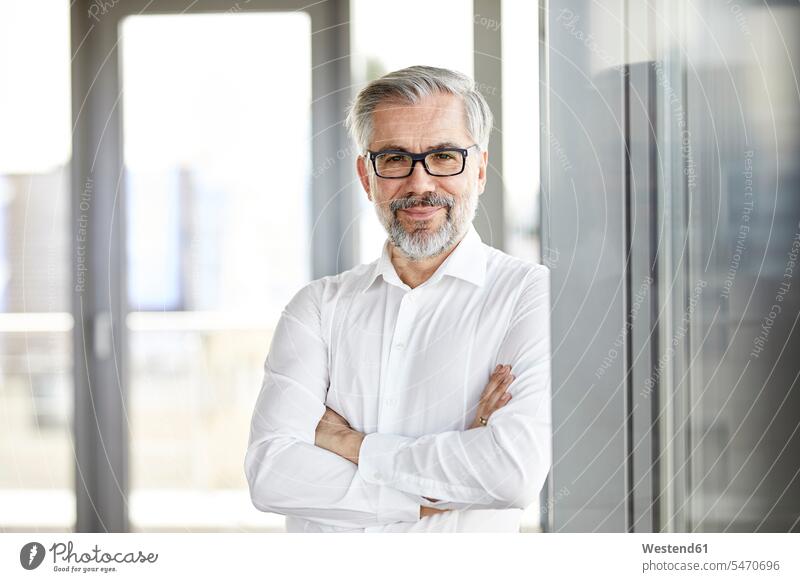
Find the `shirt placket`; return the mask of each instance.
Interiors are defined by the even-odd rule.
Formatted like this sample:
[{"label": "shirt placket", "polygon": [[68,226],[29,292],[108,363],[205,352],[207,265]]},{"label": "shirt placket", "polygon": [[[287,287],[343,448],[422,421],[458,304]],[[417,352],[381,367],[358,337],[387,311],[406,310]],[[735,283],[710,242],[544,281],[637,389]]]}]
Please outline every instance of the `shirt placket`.
[{"label": "shirt placket", "polygon": [[400,431],[398,413],[399,405],[402,392],[408,384],[409,360],[409,352],[412,332],[417,317],[418,309],[416,294],[408,291],[403,297],[400,302],[393,334],[390,344],[384,383],[378,422],[379,432],[396,433]]}]

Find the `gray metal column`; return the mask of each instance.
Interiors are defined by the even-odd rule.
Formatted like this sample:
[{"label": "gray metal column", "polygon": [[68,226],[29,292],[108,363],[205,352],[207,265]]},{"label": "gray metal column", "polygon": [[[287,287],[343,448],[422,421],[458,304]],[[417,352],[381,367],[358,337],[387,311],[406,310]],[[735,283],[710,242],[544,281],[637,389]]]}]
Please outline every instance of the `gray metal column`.
[{"label": "gray metal column", "polygon": [[80,532],[125,532],[128,528],[127,515],[128,471],[127,420],[125,416],[126,380],[126,349],[125,319],[126,307],[123,176],[121,152],[117,38],[115,27],[98,25],[88,14],[90,2],[76,1],[71,6],[73,136],[72,186],[73,288],[75,399],[75,439],[77,519],[76,530]]},{"label": "gray metal column", "polygon": [[660,376],[652,373],[659,358],[658,301],[658,254],[659,248],[657,146],[656,123],[657,109],[656,80],[651,58],[655,53],[654,12],[641,4],[627,2],[625,18],[625,31],[637,31],[625,37],[625,64],[628,81],[625,88],[625,133],[627,164],[625,213],[626,217],[625,282],[626,289],[625,336],[626,359],[630,369],[626,375],[627,401],[629,420],[626,426],[627,436],[628,494],[629,531],[644,532],[658,531],[660,503],[661,440],[660,435],[662,389]]},{"label": "gray metal column", "polygon": [[[501,2],[494,0],[474,0],[473,8],[475,16],[473,29],[474,39],[474,78],[479,90],[485,98],[494,115],[494,125],[489,145],[489,157],[488,178],[484,193],[480,197],[478,210],[474,224],[482,239],[490,245],[502,250],[506,248],[503,191],[503,158],[502,63],[502,25]],[[500,25],[487,26],[485,22],[500,23]]]},{"label": "gray metal column", "polygon": [[356,185],[352,180],[352,167],[341,160],[351,160],[350,151],[352,147],[343,125],[346,108],[352,96],[350,62],[350,28],[349,0],[335,0],[312,4],[306,9],[312,16],[312,146],[313,168],[326,167],[326,160],[331,160],[331,169],[312,179],[312,252],[313,278],[339,273],[356,265],[358,254],[358,232],[356,194]]}]

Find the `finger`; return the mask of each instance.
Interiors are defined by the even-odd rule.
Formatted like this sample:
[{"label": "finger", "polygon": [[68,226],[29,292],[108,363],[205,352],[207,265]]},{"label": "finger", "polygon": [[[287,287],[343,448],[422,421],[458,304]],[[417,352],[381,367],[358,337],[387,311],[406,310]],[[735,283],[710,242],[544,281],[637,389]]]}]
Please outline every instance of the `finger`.
[{"label": "finger", "polygon": [[505,392],[507,385],[510,383],[509,374],[505,372],[491,388],[481,399],[478,406],[480,414],[486,418],[492,411],[496,400]]},{"label": "finger", "polygon": [[515,377],[509,373],[503,380],[500,385],[487,399],[486,403],[489,408],[490,413],[497,408],[501,398],[507,393],[508,386],[512,383]]},{"label": "finger", "polygon": [[492,385],[497,383],[503,376],[505,372],[505,366],[498,364],[489,376],[489,381],[486,385],[486,389],[484,391]]},{"label": "finger", "polygon": [[489,394],[493,389],[495,389],[501,380],[504,374],[504,366],[498,365],[494,370],[490,376],[489,382],[488,382],[481,395],[481,399],[482,398]]},{"label": "finger", "polygon": [[510,366],[506,365],[498,365],[493,372],[487,385],[481,395],[482,399],[486,397],[499,387],[502,383],[506,375],[510,370]]},{"label": "finger", "polygon": [[497,381],[493,386],[491,391],[487,392],[487,396],[491,397],[497,395],[498,391],[501,395],[504,392],[507,386],[511,381],[513,377],[510,371],[510,368],[504,368],[503,372],[498,376]]}]

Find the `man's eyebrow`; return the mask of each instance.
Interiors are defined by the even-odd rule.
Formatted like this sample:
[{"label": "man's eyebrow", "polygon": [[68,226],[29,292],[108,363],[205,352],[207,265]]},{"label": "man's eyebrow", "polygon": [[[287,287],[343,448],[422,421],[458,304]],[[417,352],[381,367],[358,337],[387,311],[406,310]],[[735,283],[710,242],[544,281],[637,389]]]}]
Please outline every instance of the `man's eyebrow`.
[{"label": "man's eyebrow", "polygon": [[[441,142],[429,148],[424,151],[447,148],[455,148],[462,149],[462,146],[453,142],[445,141],[447,142]],[[397,144],[386,144],[379,150],[375,150],[378,151],[393,150],[408,151],[405,147]]]}]

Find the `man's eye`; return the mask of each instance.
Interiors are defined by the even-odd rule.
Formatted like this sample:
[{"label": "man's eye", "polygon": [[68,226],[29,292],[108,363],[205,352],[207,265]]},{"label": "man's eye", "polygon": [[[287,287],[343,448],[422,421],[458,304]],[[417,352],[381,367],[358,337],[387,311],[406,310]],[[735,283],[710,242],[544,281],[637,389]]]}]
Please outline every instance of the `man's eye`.
[{"label": "man's eye", "polygon": [[454,154],[451,152],[440,152],[436,154],[439,160],[451,160],[455,158]]},{"label": "man's eye", "polygon": [[399,155],[392,155],[388,157],[387,161],[392,162],[400,162],[405,160],[407,156]]}]

